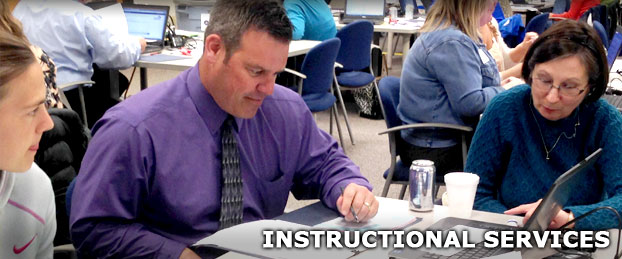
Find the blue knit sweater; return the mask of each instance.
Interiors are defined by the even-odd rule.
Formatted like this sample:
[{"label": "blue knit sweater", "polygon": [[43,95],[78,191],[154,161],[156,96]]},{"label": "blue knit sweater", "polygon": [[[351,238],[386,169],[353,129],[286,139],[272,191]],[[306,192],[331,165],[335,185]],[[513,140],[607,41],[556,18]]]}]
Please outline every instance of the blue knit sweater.
[{"label": "blue knit sweater", "polygon": [[[602,154],[593,167],[589,169],[579,188],[573,191],[572,196],[564,209],[572,211],[576,218],[597,207],[610,206],[622,213],[622,117],[618,111],[602,99],[594,103],[582,104],[567,118],[557,121],[548,121],[533,107],[531,99],[531,90],[528,85],[522,85],[500,94],[491,101],[478,126],[470,148],[465,171],[477,173],[480,177],[474,208],[480,210],[501,213],[510,208],[523,204],[534,202],[543,197],[557,177],[599,148],[603,148]],[[599,211],[576,223],[575,229],[601,229],[614,228],[618,225],[615,216],[609,211]],[[572,137],[578,120],[581,124],[576,127],[576,137],[569,139],[562,136],[556,146],[551,150],[557,138],[563,132]],[[546,161],[546,154],[541,135],[536,124],[536,120],[542,130],[542,134],[551,159]]]}]

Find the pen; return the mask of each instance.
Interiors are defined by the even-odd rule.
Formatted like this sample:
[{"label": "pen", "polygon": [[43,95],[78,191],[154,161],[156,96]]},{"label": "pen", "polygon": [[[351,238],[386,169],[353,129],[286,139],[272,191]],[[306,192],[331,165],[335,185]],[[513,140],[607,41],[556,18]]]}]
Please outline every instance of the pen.
[{"label": "pen", "polygon": [[[359,223],[359,219],[354,210],[352,206],[350,206],[350,210],[357,223]],[[344,191],[344,187],[342,185],[341,190],[341,195],[343,196]]]}]

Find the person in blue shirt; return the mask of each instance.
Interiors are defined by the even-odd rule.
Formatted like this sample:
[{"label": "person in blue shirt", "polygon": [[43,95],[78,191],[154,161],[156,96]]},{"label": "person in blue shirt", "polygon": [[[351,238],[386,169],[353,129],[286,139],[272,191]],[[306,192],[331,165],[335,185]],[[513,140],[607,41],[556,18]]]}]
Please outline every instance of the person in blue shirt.
[{"label": "person in blue shirt", "polygon": [[[622,116],[615,108],[600,98],[605,91],[608,80],[608,67],[605,51],[595,30],[585,23],[572,20],[558,22],[543,33],[534,43],[526,55],[521,74],[527,83],[500,94],[491,101],[478,126],[469,152],[465,171],[476,173],[480,178],[473,209],[509,214],[524,214],[527,221],[554,181],[563,173],[599,148],[604,149],[601,156],[582,179],[583,184],[573,191],[566,205],[554,218],[549,228],[554,229],[598,207],[610,206],[622,214]],[[581,230],[593,230],[617,228],[617,218],[609,211],[598,211],[575,223],[574,228]]]},{"label": "person in blue shirt", "polygon": [[46,51],[55,62],[57,67],[57,84],[61,85],[72,82],[90,80],[93,73],[93,62],[103,68],[126,68],[132,66],[139,58],[146,45],[145,39],[120,34],[108,28],[99,16],[90,8],[76,1],[66,0],[8,0],[14,15],[22,24],[24,33],[30,42]]},{"label": "person in blue shirt", "polygon": [[[56,81],[58,86],[69,85],[63,89],[73,109],[80,112],[78,91],[72,83],[88,81],[95,81],[96,85],[85,89],[84,94],[86,104],[89,127],[102,116],[106,109],[119,102],[118,96],[128,87],[128,80],[121,74],[115,71],[118,75],[118,81],[110,81],[110,76],[103,76],[99,73],[93,73],[102,69],[121,69],[131,67],[139,58],[146,45],[146,39],[125,34],[110,28],[95,11],[80,2],[71,0],[7,0],[13,11],[13,15],[22,23],[24,33],[30,42],[44,50],[55,63],[57,68]],[[111,88],[118,88],[118,93],[112,93]]]},{"label": "person in blue shirt", "polygon": [[337,30],[330,8],[324,0],[285,0],[283,4],[289,18],[293,26],[293,40],[317,40],[321,41],[335,37]]},{"label": "person in blue shirt", "polygon": [[[406,58],[401,75],[399,104],[397,108],[398,115],[404,123],[446,123],[474,127],[479,116],[493,97],[504,90],[501,86],[499,74],[495,61],[486,49],[479,36],[478,27],[487,24],[491,19],[497,0],[445,0],[435,2],[428,12],[425,24],[420,30],[421,36],[417,38]],[[442,179],[442,175],[450,171],[460,171],[462,167],[462,152],[453,135],[437,130],[405,130],[401,132],[402,138],[411,145],[399,148],[398,152],[403,162],[409,166],[414,159],[426,159],[434,161],[437,171],[437,179]]]}]

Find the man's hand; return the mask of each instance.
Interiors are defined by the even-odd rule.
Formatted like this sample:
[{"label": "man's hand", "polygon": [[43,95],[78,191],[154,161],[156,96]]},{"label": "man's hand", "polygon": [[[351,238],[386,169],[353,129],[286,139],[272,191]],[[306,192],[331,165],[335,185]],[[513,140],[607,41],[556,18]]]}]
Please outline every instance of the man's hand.
[{"label": "man's hand", "polygon": [[[524,204],[508,210],[503,213],[506,214],[510,214],[514,215],[519,214],[525,214],[523,221],[523,225],[527,222],[532,215],[539,204],[541,203],[542,199],[541,199],[533,203]],[[548,228],[551,229],[557,229],[571,220],[575,218],[571,211],[570,213],[565,211],[561,210],[553,219]],[[573,225],[569,226],[573,228]]]},{"label": "man's hand", "polygon": [[144,38],[140,37],[141,38],[138,38],[139,43],[141,47],[141,53],[144,52],[147,44],[146,40]]},{"label": "man's hand", "polygon": [[377,213],[379,204],[372,192],[371,192],[365,187],[352,183],[343,190],[343,195],[338,198],[336,204],[339,211],[344,217],[346,221],[354,221],[355,219],[351,212],[352,207],[360,222],[364,222],[374,217]]},{"label": "man's hand", "polygon": [[189,248],[185,248],[182,252],[179,258],[180,259],[199,259],[202,257],[200,257],[190,249]]}]

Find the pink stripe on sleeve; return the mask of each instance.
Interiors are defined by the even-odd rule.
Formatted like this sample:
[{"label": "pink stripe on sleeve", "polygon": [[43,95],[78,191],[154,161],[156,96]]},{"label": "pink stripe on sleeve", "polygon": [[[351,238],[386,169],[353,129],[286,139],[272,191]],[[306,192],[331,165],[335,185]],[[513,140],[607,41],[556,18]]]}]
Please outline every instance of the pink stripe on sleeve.
[{"label": "pink stripe on sleeve", "polygon": [[14,201],[9,199],[8,202],[8,204],[10,204],[32,215],[32,216],[43,224],[45,225],[46,224],[44,219],[36,213],[30,209],[23,205]]}]

